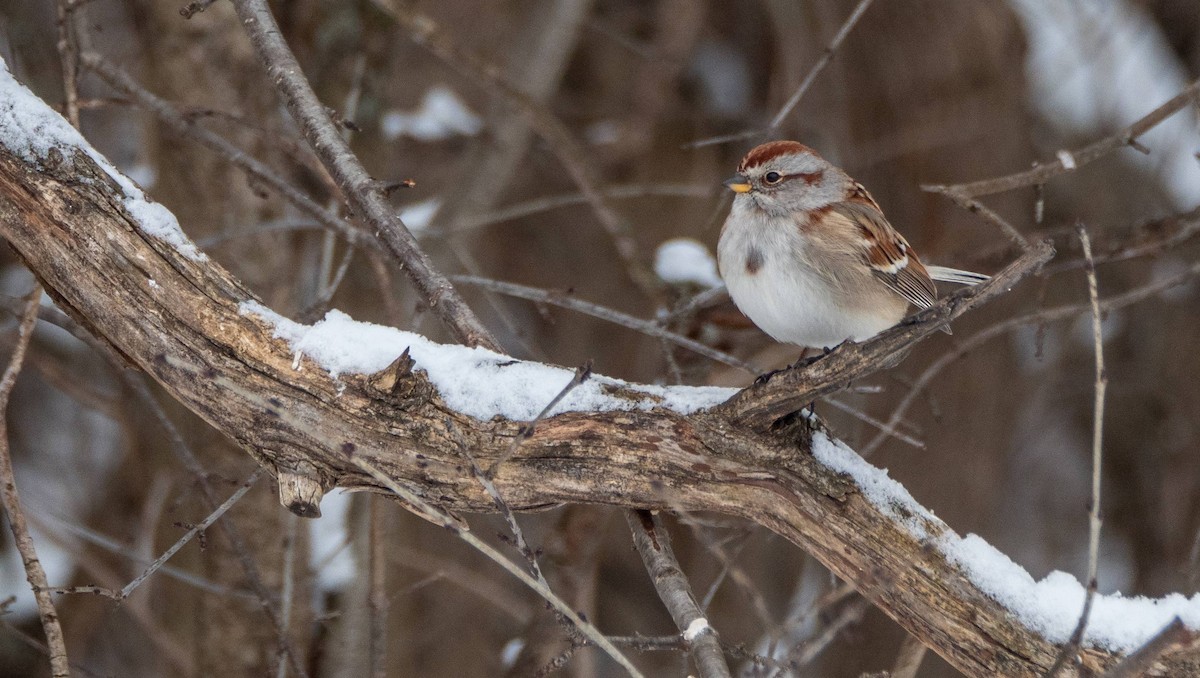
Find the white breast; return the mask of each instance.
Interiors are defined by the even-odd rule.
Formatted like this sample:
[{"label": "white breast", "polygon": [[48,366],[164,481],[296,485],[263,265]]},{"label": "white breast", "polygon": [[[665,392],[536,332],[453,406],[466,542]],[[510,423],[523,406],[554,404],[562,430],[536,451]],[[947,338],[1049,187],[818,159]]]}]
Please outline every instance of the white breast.
[{"label": "white breast", "polygon": [[[738,308],[760,328],[777,341],[815,348],[833,347],[848,339],[859,342],[900,321],[905,309],[904,304],[885,297],[887,312],[881,313],[871,299],[852,298],[834,282],[807,263],[809,244],[791,220],[749,216],[749,210],[735,202],[734,208],[722,232],[718,247],[718,264],[730,295]],[[882,285],[871,294],[886,293]]]}]

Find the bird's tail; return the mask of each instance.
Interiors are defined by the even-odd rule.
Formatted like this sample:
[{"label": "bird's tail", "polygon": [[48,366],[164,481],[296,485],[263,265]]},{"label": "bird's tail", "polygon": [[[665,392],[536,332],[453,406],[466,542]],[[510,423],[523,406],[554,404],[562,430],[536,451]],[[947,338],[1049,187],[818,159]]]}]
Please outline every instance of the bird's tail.
[{"label": "bird's tail", "polygon": [[932,265],[926,267],[929,274],[933,281],[954,283],[964,285],[975,285],[989,280],[990,276],[963,270]]}]

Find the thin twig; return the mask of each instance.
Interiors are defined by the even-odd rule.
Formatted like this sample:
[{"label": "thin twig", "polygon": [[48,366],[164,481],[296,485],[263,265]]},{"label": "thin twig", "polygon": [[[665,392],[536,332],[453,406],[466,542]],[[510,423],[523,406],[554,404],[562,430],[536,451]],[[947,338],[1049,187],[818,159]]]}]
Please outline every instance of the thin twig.
[{"label": "thin twig", "polygon": [[1074,151],[1060,151],[1054,161],[1036,165],[1033,169],[1001,177],[950,186],[922,186],[924,190],[944,193],[951,190],[967,198],[993,194],[1044,183],[1054,177],[1077,169],[1119,148],[1136,144],[1138,138],[1195,100],[1200,93],[1200,79],[1193,82],[1172,98],[1126,128]]},{"label": "thin twig", "polygon": [[[223,532],[236,556],[261,608],[283,642],[292,672],[301,678],[307,678],[307,673],[301,664],[299,655],[288,640],[275,603],[273,593],[267,586],[240,532],[231,519],[217,523],[217,527]],[[183,465],[196,479],[206,505],[213,511],[218,505],[217,496],[207,474],[181,434],[152,393],[141,375],[133,372],[121,370],[120,375],[129,387],[149,409],[166,434],[170,443],[169,447]]]},{"label": "thin twig", "polygon": [[73,18],[76,6],[66,0],[57,0],[57,26],[58,36],[56,44],[62,70],[65,116],[72,126],[79,130],[80,124],[80,111],[78,89],[78,72],[79,62],[78,41]]},{"label": "thin twig", "polygon": [[28,529],[16,484],[8,438],[7,410],[11,394],[23,364],[36,322],[42,294],[42,285],[35,284],[30,293],[25,297],[23,313],[18,328],[18,338],[12,355],[0,381],[0,491],[15,545],[21,557],[27,580],[36,600],[39,616],[46,638],[52,674],[53,678],[68,678],[71,672],[61,625],[51,595],[45,572],[37,555],[36,548]]},{"label": "thin twig", "polygon": [[874,417],[834,398],[826,397],[824,402],[875,428],[879,429],[882,434],[896,439],[917,449],[925,449],[926,446],[924,442],[902,432],[894,425],[881,421]]},{"label": "thin twig", "polygon": [[[829,647],[839,634],[847,628],[861,621],[869,604],[865,598],[858,598],[847,603],[838,615],[825,627],[820,635],[809,641],[794,647],[789,654],[790,659],[784,667],[794,670],[807,666]],[[785,669],[781,668],[780,673]]]},{"label": "thin twig", "polygon": [[449,279],[459,284],[476,286],[506,295],[561,307],[614,323],[656,338],[664,339],[705,357],[756,375],[759,371],[749,364],[733,356],[681,335],[666,330],[658,323],[639,319],[609,308],[575,298],[562,293],[506,282],[473,276],[453,275]]},{"label": "thin twig", "polygon": [[137,588],[198,534],[204,531],[223,515],[246,494],[263,474],[262,468],[257,468],[230,497],[207,516],[204,520],[193,526],[174,544],[165,551],[139,575],[127,584],[119,593],[122,599],[128,598]]},{"label": "thin twig", "polygon": [[939,186],[923,186],[923,190],[939,193],[946,196],[961,208],[981,216],[986,220],[999,227],[1004,234],[1014,243],[1018,245],[1024,250],[1028,250],[1030,245],[1028,239],[1018,231],[1015,227],[993,210],[973,198],[957,187]]},{"label": "thin twig", "polygon": [[[446,230],[429,232],[432,237],[447,237],[544,212],[569,206],[590,204],[587,194],[580,192],[546,196],[514,204],[477,215],[467,215]],[[630,199],[653,196],[658,197],[707,198],[713,195],[713,187],[699,184],[638,184],[634,185],[614,186],[603,189],[603,195],[610,199]]]},{"label": "thin twig", "polygon": [[1084,255],[1088,264],[1085,270],[1092,318],[1092,334],[1094,349],[1094,376],[1095,380],[1093,410],[1091,496],[1088,508],[1089,523],[1088,558],[1084,606],[1077,625],[1068,642],[1062,649],[1051,668],[1046,672],[1046,678],[1053,678],[1066,663],[1073,660],[1083,640],[1097,588],[1099,545],[1101,526],[1100,510],[1101,494],[1102,441],[1105,397],[1108,380],[1104,362],[1103,351],[1102,319],[1095,268],[1089,236],[1083,224],[1079,222],[1077,229]]},{"label": "thin twig", "polygon": [[777,130],[801,99],[818,76],[832,59],[835,52],[871,4],[873,0],[860,0],[850,15],[842,25],[820,57],[810,70],[797,89],[775,116],[765,132],[769,134]]},{"label": "thin twig", "polygon": [[[488,482],[494,477],[497,469],[517,452],[523,442],[534,434],[537,424],[546,417],[555,406],[572,391],[583,383],[591,376],[592,361],[589,361],[577,368],[572,378],[538,414],[535,418],[522,426],[504,455],[496,459],[487,470],[486,475]],[[493,496],[498,498],[498,494]]]},{"label": "thin twig", "polygon": [[[135,81],[126,73],[97,54],[87,53],[82,56],[82,64],[99,76],[112,87],[128,97],[140,107],[154,115],[175,133],[198,142],[214,151],[250,176],[275,190],[282,198],[317,221],[321,227],[337,232],[352,243],[381,249],[380,244],[365,231],[354,226],[333,212],[322,207],[268,166],[245,152],[221,136],[210,131],[179,111],[175,106],[151,93]],[[219,242],[220,235],[213,242]]]},{"label": "thin twig", "polygon": [[440,318],[456,339],[470,346],[480,346],[498,351],[503,349],[444,276],[435,269],[411,233],[388,204],[378,183],[370,177],[342,137],[315,93],[286,42],[265,0],[235,0],[234,5],[252,44],[284,98],[290,111],[316,153],[335,180],[355,213],[365,220],[406,272],[423,302]]},{"label": "thin twig", "polygon": [[399,7],[397,3],[380,0],[373,0],[374,5],[409,31],[413,41],[490,91],[500,95],[547,145],[584,195],[613,244],[631,279],[650,299],[657,299],[661,294],[663,283],[648,267],[642,257],[632,226],[612,205],[605,192],[602,179],[586,147],[551,110],[529,97],[494,64],[460,46],[430,17],[414,11],[411,6]]},{"label": "thin twig", "polygon": [[[153,561],[135,554],[128,544],[123,543],[85,527],[68,522],[49,513],[43,513],[36,516],[33,521],[34,525],[46,531],[55,530],[64,532],[108,553],[128,560],[130,564],[145,567]],[[166,564],[160,570],[164,575],[202,591],[220,596],[237,598],[247,601],[258,601],[252,592],[230,588]],[[108,589],[112,594],[99,593],[107,597],[120,596],[116,589]],[[86,593],[87,591],[80,590],[73,593]],[[89,587],[74,587],[78,589],[85,589]]]},{"label": "thin twig", "polygon": [[369,655],[368,659],[372,678],[385,678],[387,674],[387,646],[386,641],[387,619],[389,601],[386,588],[385,543],[383,532],[383,515],[382,498],[372,494],[368,498],[368,538],[369,586],[367,595],[369,612]]},{"label": "thin twig", "polygon": [[[987,341],[1027,325],[1048,323],[1073,317],[1090,309],[1089,304],[1071,304],[1048,309],[1009,319],[991,326],[956,344],[953,349],[943,354],[930,364],[910,386],[908,391],[886,423],[890,427],[896,426],[912,404],[928,386],[932,379],[953,362]],[[1187,269],[1175,275],[1100,301],[1101,311],[1105,313],[1139,302],[1149,297],[1186,282],[1191,278],[1200,275],[1200,261]],[[861,456],[867,457],[874,453],[887,437],[878,435],[859,451]]]},{"label": "thin twig", "polygon": [[927,648],[921,641],[911,634],[907,634],[902,642],[891,672],[891,678],[915,678],[927,652]]},{"label": "thin twig", "polygon": [[701,678],[727,678],[731,675],[720,645],[719,636],[696,601],[690,585],[671,548],[669,536],[660,519],[647,511],[625,511],[626,520],[632,532],[634,542],[659,596],[680,631]]},{"label": "thin twig", "polygon": [[299,516],[289,512],[284,517],[286,528],[284,543],[281,598],[280,625],[279,631],[281,640],[279,644],[276,678],[287,678],[287,665],[284,646],[291,624],[293,604],[296,585],[295,566],[296,556],[298,549],[297,545]]},{"label": "thin twig", "polygon": [[579,631],[598,646],[632,676],[642,678],[642,674],[624,656],[596,627],[579,616],[568,604],[526,572],[491,546],[466,530],[455,517],[429,503],[414,492],[403,487],[377,467],[356,454],[350,454],[349,461],[368,474],[401,499],[420,515],[451,532],[490,559],[533,590],[576,626]]},{"label": "thin twig", "polygon": [[826,47],[817,61],[811,68],[797,89],[771,120],[767,128],[760,130],[753,130],[730,135],[717,136],[686,144],[683,148],[695,148],[773,134],[777,130],[799,102],[818,76],[831,61],[836,51],[874,0],[860,0],[852,12]]}]

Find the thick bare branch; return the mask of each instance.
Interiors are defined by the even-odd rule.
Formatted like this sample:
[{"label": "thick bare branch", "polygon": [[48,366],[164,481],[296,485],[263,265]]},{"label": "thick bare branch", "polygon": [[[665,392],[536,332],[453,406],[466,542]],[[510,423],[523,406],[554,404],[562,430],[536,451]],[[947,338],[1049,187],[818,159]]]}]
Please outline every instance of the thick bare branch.
[{"label": "thick bare branch", "polygon": [[[165,241],[145,233],[125,210],[121,189],[86,155],[64,148],[58,162],[40,163],[0,149],[0,231],[43,282],[62,308],[155,378],[172,395],[246,449],[267,470],[278,473],[303,463],[322,484],[389,493],[399,488],[441,511],[495,511],[494,501],[470,471],[461,453],[465,444],[483,467],[507,452],[522,423],[499,418],[483,422],[449,408],[420,369],[407,371],[385,384],[364,375],[344,374],[336,379],[272,335],[275,327],[238,309],[252,295],[212,260],[187,258]],[[821,390],[869,372],[916,339],[1007,288],[1051,254],[1048,245],[1031,250],[991,283],[955,296],[906,325],[861,346],[839,349],[812,368],[785,374],[735,399],[730,407],[685,416],[665,409],[566,413],[546,418],[495,473],[494,484],[512,510],[534,510],[567,503],[609,504],[623,507],[717,512],[743,517],[773,530],[807,551],[924,643],[969,676],[1036,676],[1051,666],[1056,649],[987,595],[933,545],[954,533],[931,515],[900,519],[870,502],[855,483],[809,455],[815,433],[805,425],[769,437],[731,420],[730,413],[752,420],[796,405],[792,390]],[[1186,675],[1200,665],[1194,650],[1165,653],[1151,666],[1151,675]],[[1116,663],[1120,657],[1085,648],[1082,669],[1098,671]],[[646,398],[617,388],[616,395]]]}]

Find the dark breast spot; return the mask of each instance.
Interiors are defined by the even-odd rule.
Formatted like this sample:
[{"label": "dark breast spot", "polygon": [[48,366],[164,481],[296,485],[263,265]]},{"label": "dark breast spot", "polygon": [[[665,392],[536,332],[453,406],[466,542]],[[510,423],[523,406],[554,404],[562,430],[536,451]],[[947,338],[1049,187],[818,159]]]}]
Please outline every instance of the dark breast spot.
[{"label": "dark breast spot", "polygon": [[751,275],[755,275],[761,268],[764,262],[764,256],[759,248],[751,246],[747,252],[745,263],[746,272]]}]

